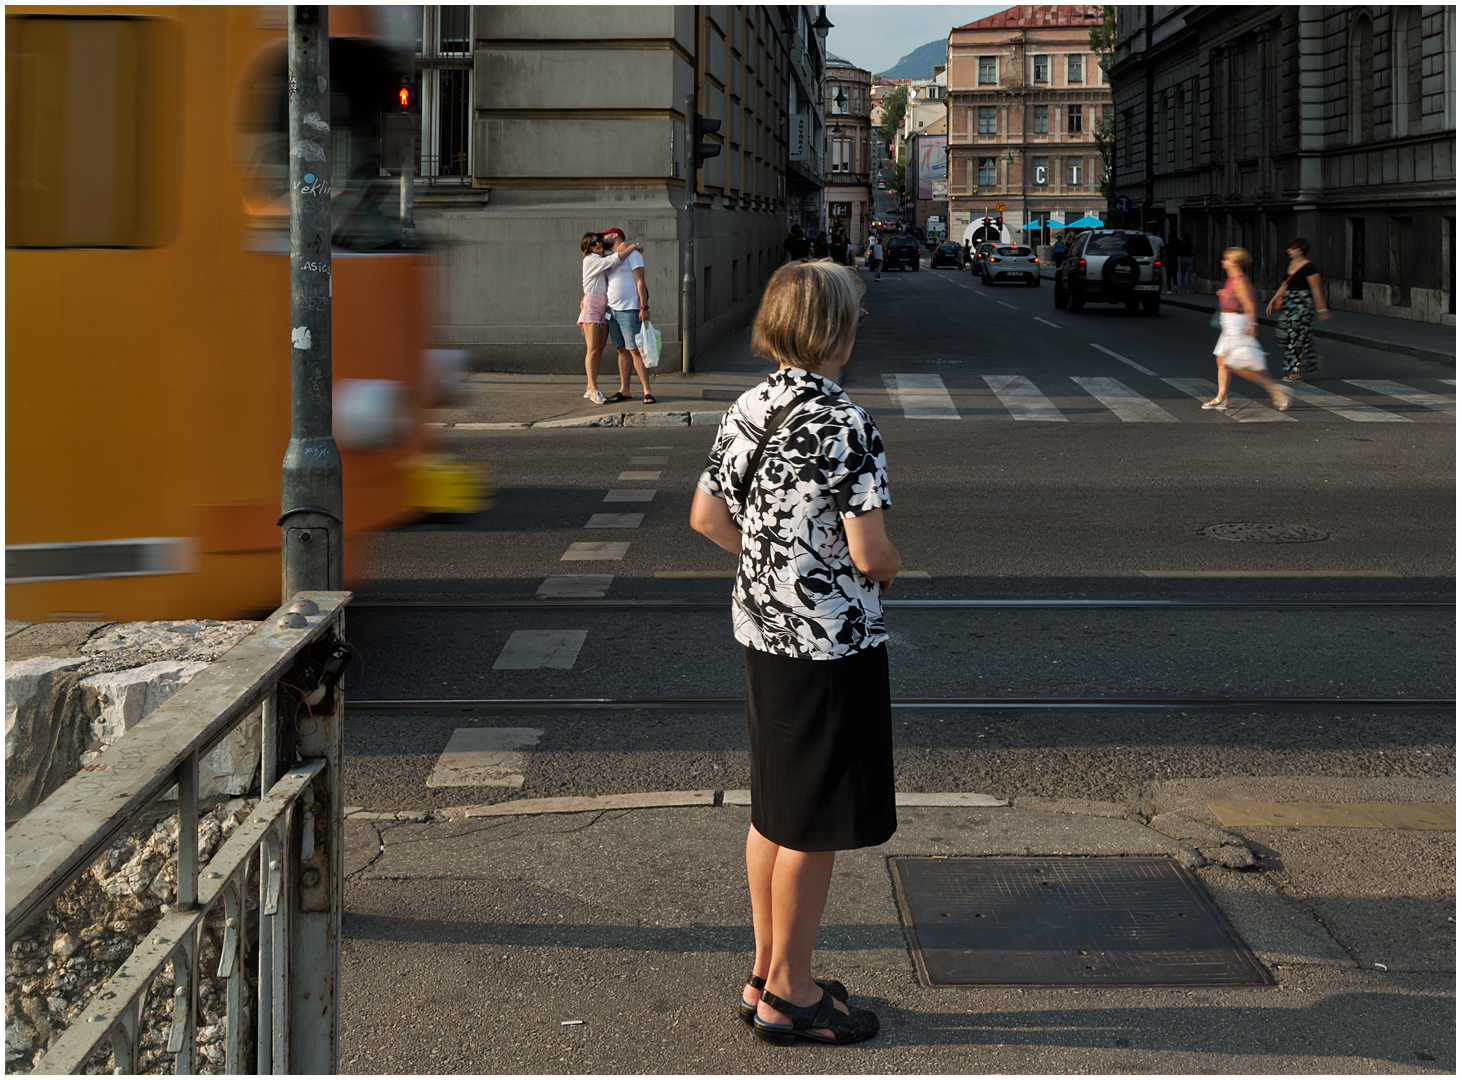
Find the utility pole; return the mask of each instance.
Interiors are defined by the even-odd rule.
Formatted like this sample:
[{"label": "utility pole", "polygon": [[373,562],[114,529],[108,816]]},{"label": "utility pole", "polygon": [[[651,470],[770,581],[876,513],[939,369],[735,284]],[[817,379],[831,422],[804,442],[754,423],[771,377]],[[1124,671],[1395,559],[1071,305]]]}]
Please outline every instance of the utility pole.
[{"label": "utility pole", "polygon": [[300,590],[335,590],[343,587],[343,531],[342,462],[332,433],[331,238],[329,40],[327,5],[290,5],[288,47],[290,241],[291,436],[283,463],[281,489],[282,594],[285,602]]},{"label": "utility pole", "polygon": [[685,96],[685,207],[686,219],[683,232],[682,253],[681,341],[682,349],[682,373],[689,375],[693,370],[695,327],[695,279],[694,268],[695,246],[695,206],[697,179],[696,142],[698,138],[696,128],[695,93],[690,93]]}]

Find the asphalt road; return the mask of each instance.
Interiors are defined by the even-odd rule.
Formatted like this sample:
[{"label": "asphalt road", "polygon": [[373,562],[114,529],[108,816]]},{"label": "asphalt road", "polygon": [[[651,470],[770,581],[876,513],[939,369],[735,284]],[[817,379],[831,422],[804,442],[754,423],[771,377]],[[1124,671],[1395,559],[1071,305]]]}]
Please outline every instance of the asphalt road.
[{"label": "asphalt road", "polygon": [[[1384,380],[1453,401],[1452,370],[1416,359],[1326,340],[1323,377],[1311,385],[1340,397],[1339,412],[1303,400],[1281,415],[1256,395],[1238,415],[1199,410],[1197,398],[1165,379],[1211,379],[1213,332],[1202,314],[1167,306],[1157,317],[1096,305],[1077,315],[1053,308],[1051,287],[983,286],[966,271],[928,269],[864,276],[870,313],[842,381],[879,424],[887,447],[892,497],[888,528],[910,571],[888,598],[1393,602],[1454,600],[1454,412],[1351,384]],[[900,697],[1446,698],[1454,695],[1455,633],[1452,610],[1377,607],[1322,610],[889,610],[894,694]],[[494,464],[496,506],[466,520],[430,520],[376,539],[372,582],[358,600],[532,600],[547,577],[612,574],[607,600],[725,602],[729,588],[728,574],[735,561],[687,528],[688,507],[714,428],[463,431],[450,436],[453,453]],[[1144,785],[1177,774],[1455,775],[1449,715],[1336,708],[1330,712],[922,713],[898,716],[899,790],[984,790],[1007,798],[1027,793],[1138,800]],[[368,660],[351,693],[356,700],[738,697],[743,689],[740,655],[725,611],[656,609],[595,611],[395,610],[361,608],[350,615],[351,636]],[[350,714],[350,803],[377,809],[410,809],[546,795],[745,786],[744,731],[740,716],[699,711],[471,713],[441,710]],[[454,729],[474,725],[543,729],[521,788],[426,788],[424,780]],[[582,631],[583,642],[567,666],[506,670],[493,666],[516,631]],[[889,386],[905,375],[939,376],[958,419],[911,418]],[[1239,543],[1202,535],[1207,526],[1239,522],[1303,526],[1324,538],[1304,543]],[[1020,421],[994,390],[1010,376],[1026,379],[1060,419]],[[1086,389],[1110,393],[1113,381],[1153,408],[1128,421]],[[617,561],[563,561],[572,544],[628,543]],[[642,513],[636,528],[585,528],[593,514]],[[654,491],[649,502],[604,503],[614,489]],[[752,377],[768,367],[749,355],[728,365]]]}]

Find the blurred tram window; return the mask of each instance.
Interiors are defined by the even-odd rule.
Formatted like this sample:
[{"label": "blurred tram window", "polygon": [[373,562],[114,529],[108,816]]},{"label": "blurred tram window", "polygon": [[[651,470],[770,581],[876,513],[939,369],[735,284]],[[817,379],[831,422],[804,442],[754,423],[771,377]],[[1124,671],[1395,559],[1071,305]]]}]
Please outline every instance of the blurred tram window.
[{"label": "blurred tram window", "polygon": [[181,110],[181,38],[177,23],[164,19],[103,16],[6,16],[6,244],[15,248],[129,248],[166,246],[178,232]]}]

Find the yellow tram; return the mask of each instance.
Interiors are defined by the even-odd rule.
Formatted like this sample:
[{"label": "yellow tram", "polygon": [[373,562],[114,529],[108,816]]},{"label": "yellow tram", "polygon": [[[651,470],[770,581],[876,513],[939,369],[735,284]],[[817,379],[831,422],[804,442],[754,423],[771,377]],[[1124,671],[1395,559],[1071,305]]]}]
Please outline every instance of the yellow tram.
[{"label": "yellow tram", "polygon": [[[280,589],[280,471],[289,436],[290,387],[286,36],[283,7],[7,7],[6,370],[6,615],[28,621],[239,617],[275,607]],[[431,510],[473,509],[483,494],[470,483],[456,503],[431,491],[431,480],[461,481],[430,449],[423,411],[439,403],[445,374],[425,342],[433,268],[427,255],[400,245],[398,181],[382,168],[382,142],[409,57],[384,38],[371,8],[331,7],[333,297],[332,301],[336,431],[343,458],[347,585],[360,578],[367,536]]]}]

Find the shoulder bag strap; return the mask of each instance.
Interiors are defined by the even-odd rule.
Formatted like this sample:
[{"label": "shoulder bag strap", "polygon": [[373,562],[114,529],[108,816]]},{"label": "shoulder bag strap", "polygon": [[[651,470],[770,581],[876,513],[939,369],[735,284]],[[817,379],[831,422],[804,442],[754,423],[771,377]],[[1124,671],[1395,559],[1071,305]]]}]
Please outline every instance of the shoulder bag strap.
[{"label": "shoulder bag strap", "polygon": [[789,416],[804,404],[823,395],[818,391],[812,394],[800,396],[785,404],[770,416],[762,435],[749,461],[745,477],[735,490],[738,502],[744,506],[757,473],[766,448],[773,433],[781,427]]}]

